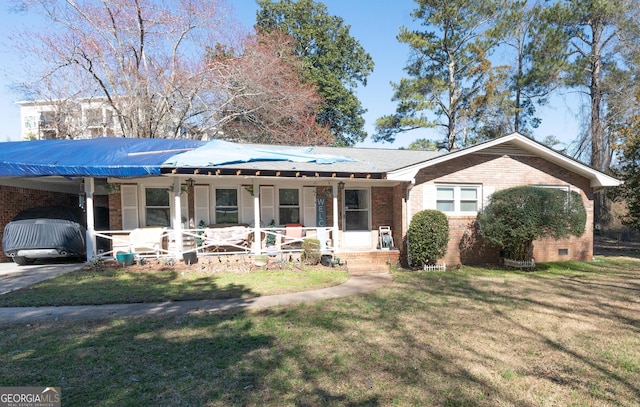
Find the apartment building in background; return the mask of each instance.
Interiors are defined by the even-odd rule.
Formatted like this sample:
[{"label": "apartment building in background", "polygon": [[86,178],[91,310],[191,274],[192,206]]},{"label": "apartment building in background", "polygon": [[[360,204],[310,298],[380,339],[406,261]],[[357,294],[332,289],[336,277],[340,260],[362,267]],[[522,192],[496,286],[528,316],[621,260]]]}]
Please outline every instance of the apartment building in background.
[{"label": "apartment building in background", "polygon": [[21,140],[70,139],[84,139],[100,137],[124,136],[112,108],[107,105],[106,98],[95,97],[75,100],[47,100],[21,101],[17,102],[20,107],[21,117]]}]

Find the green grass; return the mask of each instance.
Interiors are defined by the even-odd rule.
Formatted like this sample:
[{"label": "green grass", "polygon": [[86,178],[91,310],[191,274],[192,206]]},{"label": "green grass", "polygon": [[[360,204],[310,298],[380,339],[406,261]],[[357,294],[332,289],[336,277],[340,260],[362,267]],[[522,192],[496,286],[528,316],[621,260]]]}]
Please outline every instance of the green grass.
[{"label": "green grass", "polygon": [[26,288],[0,296],[0,307],[33,306],[48,306],[153,302],[212,299],[243,298],[311,290],[340,284],[346,280],[348,276],[344,270],[322,267],[308,267],[301,269],[292,268],[271,270],[256,270],[249,272],[212,272],[195,267],[185,268],[163,267],[158,270],[133,269],[128,267],[101,270],[91,269],[71,272]]},{"label": "green grass", "polygon": [[4,386],[61,386],[64,406],[418,406],[637,406],[640,402],[640,261],[617,258],[600,258],[594,263],[556,263],[532,272],[467,267],[454,272],[416,272],[394,270],[394,283],[370,294],[252,312],[245,311],[151,318],[147,317],[5,326],[0,332],[0,382]]}]

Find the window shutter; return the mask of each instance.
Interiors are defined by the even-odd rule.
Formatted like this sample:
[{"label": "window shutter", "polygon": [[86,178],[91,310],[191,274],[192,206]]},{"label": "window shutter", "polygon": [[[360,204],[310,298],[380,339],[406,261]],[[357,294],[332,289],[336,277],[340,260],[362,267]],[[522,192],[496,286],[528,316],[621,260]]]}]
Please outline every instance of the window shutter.
[{"label": "window shutter", "polygon": [[423,184],[423,210],[428,209],[436,209],[437,191],[435,184]]},{"label": "window shutter", "polygon": [[239,200],[240,210],[241,211],[239,221],[241,223],[252,224],[254,216],[254,198],[243,186],[240,190]]},{"label": "window shutter", "polygon": [[189,206],[188,193],[185,191],[181,190],[180,198],[181,202],[180,204],[181,214],[181,222],[184,226],[185,228],[189,228]]},{"label": "window shutter", "polygon": [[194,188],[194,221],[196,229],[201,221],[204,221],[205,225],[210,225],[210,207],[209,203],[210,199],[209,191],[209,187],[205,185],[195,185]]},{"label": "window shutter", "polygon": [[316,187],[303,187],[303,211],[302,222],[305,227],[316,227]]},{"label": "window shutter", "polygon": [[264,226],[268,225],[272,221],[270,220],[275,220],[275,195],[273,186],[260,186],[260,211],[261,221]]},{"label": "window shutter", "polygon": [[122,185],[120,189],[121,193],[122,217],[122,230],[128,230],[134,229],[139,226],[138,209],[138,190],[136,185]]},{"label": "window shutter", "polygon": [[478,209],[482,209],[487,206],[489,202],[489,198],[495,191],[495,187],[491,186],[483,186],[482,189],[482,194],[483,194],[482,198],[482,202],[480,203],[481,207]]}]

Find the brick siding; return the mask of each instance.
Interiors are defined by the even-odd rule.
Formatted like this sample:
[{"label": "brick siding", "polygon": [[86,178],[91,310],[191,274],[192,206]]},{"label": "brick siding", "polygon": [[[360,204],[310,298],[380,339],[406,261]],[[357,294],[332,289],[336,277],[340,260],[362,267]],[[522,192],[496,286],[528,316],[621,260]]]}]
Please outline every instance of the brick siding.
[{"label": "brick siding", "polygon": [[[424,185],[440,183],[447,184],[482,184],[483,188],[491,188],[495,191],[522,185],[569,185],[572,189],[580,191],[587,214],[586,231],[582,236],[558,240],[547,238],[534,242],[533,256],[537,262],[571,260],[590,261],[593,257],[593,192],[588,179],[539,157],[479,154],[473,154],[451,160],[436,166],[423,169],[416,175],[416,186],[411,190],[410,207],[410,216],[421,210],[426,209],[423,201]],[[448,265],[467,264],[496,263],[500,260],[499,249],[490,246],[480,235],[474,216],[449,216],[450,238],[446,255],[441,261],[445,261]]]}]

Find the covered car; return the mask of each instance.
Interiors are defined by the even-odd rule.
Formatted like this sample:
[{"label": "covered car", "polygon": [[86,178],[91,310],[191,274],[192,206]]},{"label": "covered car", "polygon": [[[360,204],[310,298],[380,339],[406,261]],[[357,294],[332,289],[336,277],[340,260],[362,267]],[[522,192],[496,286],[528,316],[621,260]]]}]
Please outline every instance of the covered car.
[{"label": "covered car", "polygon": [[79,208],[54,206],[33,208],[22,211],[10,222],[5,226],[2,244],[5,255],[12,258],[14,262],[20,265],[28,264],[37,260],[67,258],[80,260],[86,257],[86,230],[83,212]]}]

